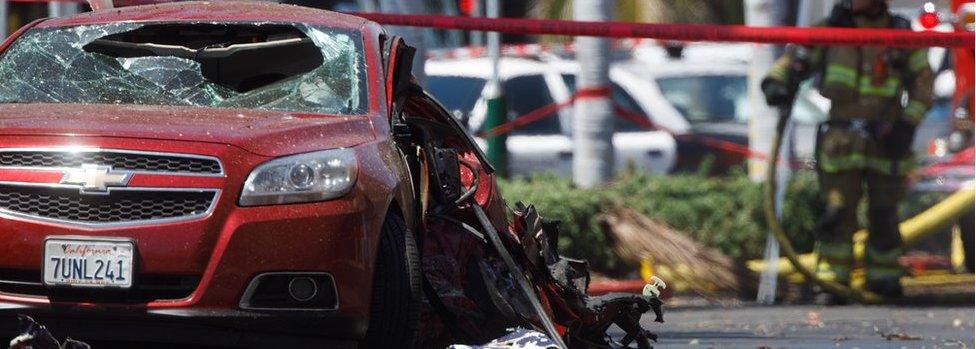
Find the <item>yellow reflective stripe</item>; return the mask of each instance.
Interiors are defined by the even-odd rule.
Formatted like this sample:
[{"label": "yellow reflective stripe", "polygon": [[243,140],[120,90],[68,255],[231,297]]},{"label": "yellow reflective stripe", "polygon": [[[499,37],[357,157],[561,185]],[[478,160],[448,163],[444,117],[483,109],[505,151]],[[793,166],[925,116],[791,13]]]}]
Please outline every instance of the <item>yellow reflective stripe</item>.
[{"label": "yellow reflective stripe", "polygon": [[879,251],[869,246],[866,249],[866,261],[868,265],[876,266],[899,267],[898,260],[903,253],[902,248],[897,248],[887,251]]},{"label": "yellow reflective stripe", "polygon": [[826,75],[833,75],[846,76],[850,78],[851,80],[855,80],[857,75],[857,71],[853,68],[844,65],[838,64],[828,64],[826,71]]},{"label": "yellow reflective stripe", "polygon": [[818,262],[816,273],[818,278],[825,280],[845,283],[849,280],[850,268],[849,264],[832,264],[825,261]]},{"label": "yellow reflective stripe", "polygon": [[848,262],[852,259],[853,251],[853,246],[849,243],[839,243],[817,242],[815,250],[822,259],[832,262]]},{"label": "yellow reflective stripe", "polygon": [[904,270],[899,267],[887,267],[873,266],[869,265],[867,268],[866,279],[869,281],[878,281],[885,280],[900,279],[904,274]]},{"label": "yellow reflective stripe", "polygon": [[929,64],[927,54],[927,50],[915,50],[909,58],[909,67],[912,72],[917,72],[923,69],[929,69]]},{"label": "yellow reflective stripe", "polygon": [[868,76],[862,76],[860,83],[860,93],[863,95],[874,95],[884,97],[893,97],[897,93],[900,81],[897,77],[887,77],[881,86],[876,86],[873,84],[872,77]]},{"label": "yellow reflective stripe", "polygon": [[923,118],[927,108],[925,104],[912,98],[904,109],[903,115],[909,119],[915,122],[920,122]]},{"label": "yellow reflective stripe", "polygon": [[904,275],[904,269],[898,264],[898,260],[903,253],[902,248],[897,248],[887,251],[879,251],[869,246],[865,250],[866,257],[865,259],[867,270],[866,280],[873,281],[897,279]]},{"label": "yellow reflective stripe", "polygon": [[867,158],[863,154],[857,153],[852,153],[850,154],[838,156],[822,155],[819,164],[822,169],[828,172],[836,172],[850,170],[857,170],[867,168]]},{"label": "yellow reflective stripe", "polygon": [[913,156],[903,159],[899,159],[897,163],[897,168],[892,169],[892,160],[888,158],[876,157],[867,157],[864,169],[872,170],[879,173],[897,175],[905,175],[915,168],[915,159]]},{"label": "yellow reflective stripe", "polygon": [[[824,171],[830,173],[854,170],[861,170],[868,169],[879,173],[892,174],[892,167],[891,159],[880,157],[866,156],[860,153],[851,153],[845,155],[835,156],[825,155],[821,155],[819,167]],[[905,175],[915,168],[916,160],[913,156],[907,158],[898,160],[898,165],[893,174],[898,175]]]},{"label": "yellow reflective stripe", "polygon": [[851,88],[856,88],[857,72],[852,68],[837,64],[828,64],[825,73],[824,79],[826,84],[836,83],[845,85]]},{"label": "yellow reflective stripe", "polygon": [[853,81],[853,79],[849,79],[845,77],[842,77],[827,75],[825,79],[825,84],[838,84],[843,85],[851,89],[855,89],[856,87]]},{"label": "yellow reflective stripe", "polygon": [[780,65],[774,65],[770,70],[768,74],[769,79],[770,78],[784,83],[787,79],[787,69]]}]

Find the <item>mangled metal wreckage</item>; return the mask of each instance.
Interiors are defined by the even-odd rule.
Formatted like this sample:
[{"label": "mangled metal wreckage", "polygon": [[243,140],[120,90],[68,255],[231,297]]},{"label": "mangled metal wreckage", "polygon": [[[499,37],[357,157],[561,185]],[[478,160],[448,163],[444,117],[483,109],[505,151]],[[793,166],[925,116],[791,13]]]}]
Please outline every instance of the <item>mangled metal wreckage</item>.
[{"label": "mangled metal wreckage", "polygon": [[[654,285],[647,285],[644,294],[610,294],[596,297],[587,295],[590,276],[587,262],[562,256],[558,249],[560,222],[543,218],[533,206],[518,202],[510,208],[499,194],[492,167],[470,137],[455,120],[412,79],[403,79],[394,87],[394,133],[412,171],[417,179],[419,220],[417,231],[422,273],[423,303],[418,348],[440,348],[455,343],[498,343],[499,336],[508,333],[510,347],[519,347],[519,328],[531,328],[547,335],[553,348],[601,348],[624,347],[650,348],[657,335],[642,328],[640,321],[644,313],[653,313],[655,322],[663,322],[662,304]],[[615,324],[626,334],[615,340],[607,332]],[[399,63],[409,67],[413,60],[401,58]],[[410,52],[411,58],[413,49],[404,45],[399,49]],[[534,346],[539,341],[526,340]]]},{"label": "mangled metal wreckage", "polygon": [[[542,218],[534,207],[517,204],[509,208],[499,194],[493,169],[470,136],[434,99],[427,95],[409,74],[413,49],[394,36],[383,49],[384,61],[398,51],[396,62],[386,63],[386,94],[392,109],[390,125],[393,141],[409,173],[407,186],[412,187],[413,227],[417,255],[405,254],[413,267],[410,294],[418,306],[407,314],[417,319],[417,347],[440,348],[459,343],[470,344],[487,343],[518,328],[535,330],[546,335],[552,346],[576,348],[649,347],[656,336],[641,327],[640,320],[645,313],[653,313],[654,320],[662,322],[661,302],[656,295],[613,294],[596,297],[586,295],[590,277],[586,262],[567,258],[558,252],[559,223]],[[329,32],[307,25],[202,23],[171,24],[115,23],[38,29],[17,40],[6,52],[0,73],[6,79],[0,87],[0,99],[9,102],[29,102],[238,108],[343,115],[363,113],[360,91],[369,83],[355,53],[363,51],[362,42],[337,30]],[[253,32],[280,38],[266,45],[302,54],[311,49],[318,60],[302,59],[306,66],[292,68],[289,74],[250,75],[245,81],[228,72],[214,75],[206,62],[233,56],[242,45],[221,45],[205,42],[180,42],[179,36],[161,36],[160,31],[200,30],[209,25],[222,32]],[[626,336],[612,340],[606,332],[615,324]],[[378,274],[385,266],[376,265]]]}]

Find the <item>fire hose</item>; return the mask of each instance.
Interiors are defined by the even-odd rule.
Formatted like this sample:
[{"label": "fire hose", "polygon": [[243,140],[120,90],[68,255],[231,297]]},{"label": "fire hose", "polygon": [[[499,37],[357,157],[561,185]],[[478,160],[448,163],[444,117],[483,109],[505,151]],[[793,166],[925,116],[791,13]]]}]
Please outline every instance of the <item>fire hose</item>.
[{"label": "fire hose", "polygon": [[[791,108],[781,107],[771,150],[769,154],[766,172],[766,184],[764,188],[764,209],[767,222],[785,257],[796,271],[803,275],[805,279],[820,287],[825,291],[849,300],[865,304],[875,304],[886,303],[886,299],[876,294],[864,290],[860,290],[832,281],[819,278],[807,264],[815,265],[816,257],[812,255],[798,255],[775,213],[776,174],[783,134]],[[965,187],[921,214],[903,222],[899,226],[906,246],[918,241],[923,237],[950,223],[966,212],[972,211],[974,207],[974,191],[972,187]],[[861,231],[855,233],[855,251],[863,255],[867,232]],[[762,270],[763,266],[758,263],[750,269]]]},{"label": "fire hose", "polygon": [[775,208],[776,182],[777,164],[782,143],[782,138],[789,116],[791,108],[787,107],[779,107],[780,114],[773,140],[771,153],[769,154],[766,172],[766,184],[764,188],[764,201],[763,205],[768,226],[772,231],[773,235],[780,245],[781,250],[793,266],[808,280],[832,294],[861,303],[872,304],[884,303],[884,299],[880,296],[870,292],[857,290],[836,282],[819,278],[813,271],[802,264],[796,251],[777,217]]},{"label": "fire hose", "polygon": [[[909,246],[928,236],[928,232],[933,232],[946,226],[962,215],[974,209],[974,192],[971,187],[959,190],[925,211],[900,223],[899,227],[905,245]],[[863,260],[865,246],[868,232],[863,229],[853,234],[854,248],[854,260]],[[776,268],[778,275],[787,275],[797,271],[787,259],[781,259],[777,264]],[[815,264],[817,256],[812,253],[799,255],[800,262],[809,268]],[[748,268],[756,272],[762,271],[766,263],[757,260],[748,262]]]}]

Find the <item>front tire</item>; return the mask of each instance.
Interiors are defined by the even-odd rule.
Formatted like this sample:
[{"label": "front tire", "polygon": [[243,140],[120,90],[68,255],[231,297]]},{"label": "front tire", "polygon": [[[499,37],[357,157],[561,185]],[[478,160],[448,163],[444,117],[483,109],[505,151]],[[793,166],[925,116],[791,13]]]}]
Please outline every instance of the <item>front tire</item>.
[{"label": "front tire", "polygon": [[364,348],[414,348],[419,330],[419,322],[421,295],[421,274],[419,254],[414,237],[402,218],[394,214],[389,214],[385,220],[379,238],[379,243],[374,270],[369,325],[364,343]]}]

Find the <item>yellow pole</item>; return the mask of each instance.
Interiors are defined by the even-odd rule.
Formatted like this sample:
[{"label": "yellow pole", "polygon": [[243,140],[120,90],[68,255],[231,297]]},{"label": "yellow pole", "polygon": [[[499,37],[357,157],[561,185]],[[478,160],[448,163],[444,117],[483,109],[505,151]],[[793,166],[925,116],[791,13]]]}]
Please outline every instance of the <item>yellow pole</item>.
[{"label": "yellow pole", "polygon": [[640,273],[642,280],[648,283],[652,282],[652,278],[655,274],[653,263],[653,258],[649,256],[645,256],[647,257],[640,259]]}]

